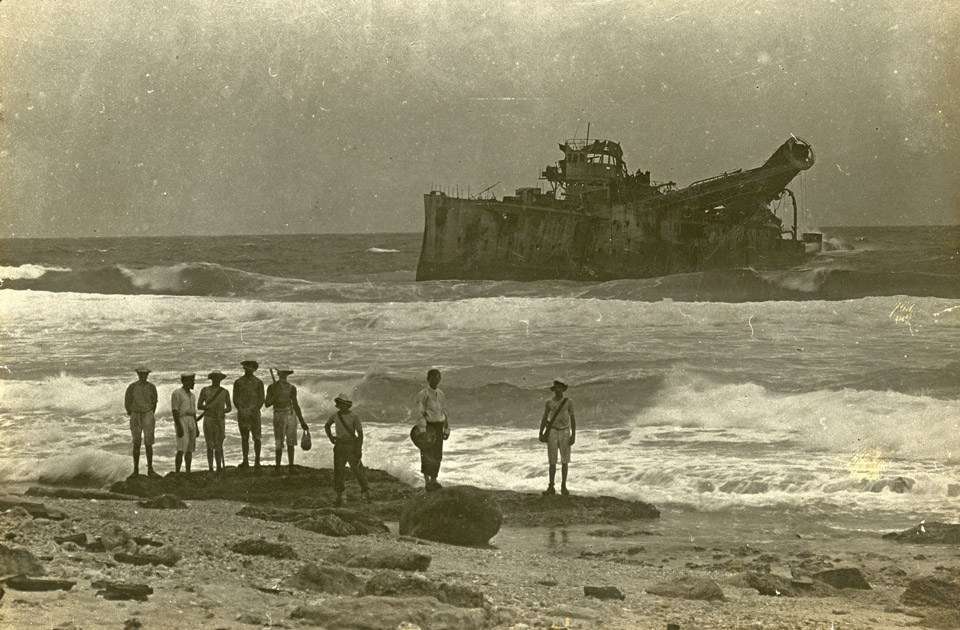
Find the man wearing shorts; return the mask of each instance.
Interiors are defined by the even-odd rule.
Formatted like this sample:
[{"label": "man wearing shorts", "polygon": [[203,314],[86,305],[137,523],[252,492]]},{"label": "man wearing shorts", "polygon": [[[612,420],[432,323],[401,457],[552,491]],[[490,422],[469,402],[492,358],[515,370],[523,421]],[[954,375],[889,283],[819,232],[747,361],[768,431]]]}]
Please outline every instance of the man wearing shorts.
[{"label": "man wearing shorts", "polygon": [[265,399],[264,382],[254,375],[259,366],[258,362],[254,360],[245,360],[240,363],[244,370],[244,375],[235,380],[233,384],[233,404],[237,411],[237,419],[242,441],[242,452],[243,460],[239,467],[245,468],[249,467],[248,455],[249,451],[249,437],[253,438],[255,458],[254,469],[259,470],[260,466],[261,444],[261,412]]},{"label": "man wearing shorts", "polygon": [[129,419],[129,425],[132,437],[133,477],[139,475],[139,465],[141,442],[144,444],[146,453],[148,476],[154,477],[159,476],[153,469],[153,448],[155,429],[155,413],[158,399],[156,387],[146,379],[151,371],[144,367],[139,367],[135,370],[138,376],[138,380],[130,384],[126,390],[125,397],[125,409]]},{"label": "man wearing shorts", "polygon": [[225,437],[225,415],[232,410],[229,394],[226,389],[220,386],[220,382],[226,377],[221,371],[215,370],[207,375],[212,384],[202,389],[198,399],[198,408],[204,412],[203,419],[203,430],[207,453],[209,471],[213,471],[215,462],[217,472],[222,472],[224,466],[223,445]]},{"label": "man wearing shorts", "polygon": [[562,469],[561,494],[568,495],[567,483],[568,469],[570,458],[571,447],[575,442],[576,424],[573,405],[572,401],[564,396],[567,386],[561,379],[555,379],[550,389],[555,394],[546,403],[540,426],[540,436],[547,436],[547,443],[549,470],[549,487],[541,494],[548,495],[555,495],[555,481],[557,458],[559,453]]},{"label": "man wearing shorts", "polygon": [[276,445],[275,452],[276,472],[280,471],[284,442],[287,446],[289,471],[293,472],[295,449],[297,442],[297,420],[304,431],[309,430],[298,403],[296,387],[287,381],[287,377],[294,372],[290,369],[277,369],[277,381],[268,386],[266,393],[265,402],[266,407],[273,407],[274,411],[273,425]]},{"label": "man wearing shorts", "polygon": [[195,383],[195,375],[191,373],[184,373],[180,375],[182,386],[174,391],[171,397],[171,408],[176,434],[176,446],[175,469],[178,474],[181,469],[181,465],[185,463],[185,469],[188,474],[191,470],[192,454],[194,450],[198,431],[196,419],[196,398],[192,391]]}]

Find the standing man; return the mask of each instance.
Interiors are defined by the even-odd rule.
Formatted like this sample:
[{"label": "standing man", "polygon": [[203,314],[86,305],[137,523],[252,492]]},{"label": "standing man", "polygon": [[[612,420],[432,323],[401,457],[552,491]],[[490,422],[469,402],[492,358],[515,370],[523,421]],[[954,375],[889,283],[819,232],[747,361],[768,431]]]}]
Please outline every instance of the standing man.
[{"label": "standing man", "polygon": [[557,457],[559,451],[562,469],[561,495],[569,495],[567,487],[568,466],[570,461],[571,446],[575,443],[576,425],[573,404],[569,398],[565,397],[564,393],[568,387],[566,383],[556,378],[550,388],[553,392],[553,397],[546,402],[539,429],[541,441],[545,435],[547,440],[549,471],[549,484],[543,495],[555,495],[555,481]]},{"label": "standing man", "polygon": [[[343,495],[345,488],[345,468],[348,462],[361,488],[361,497],[364,502],[370,502],[367,482],[363,466],[361,461],[363,440],[363,431],[360,419],[351,410],[352,402],[347,394],[339,394],[334,400],[337,409],[336,413],[330,416],[324,427],[329,440],[334,446],[334,486],[336,494],[336,506],[340,507],[343,503]],[[335,426],[335,434],[330,428]]]},{"label": "standing man", "polygon": [[274,416],[273,421],[276,446],[275,451],[276,472],[280,472],[284,442],[286,442],[289,468],[292,473],[294,463],[295,449],[297,442],[297,420],[304,431],[309,431],[298,402],[296,387],[286,380],[293,370],[284,368],[277,368],[277,381],[268,386],[265,399],[265,407],[274,407]]},{"label": "standing man", "polygon": [[225,436],[225,415],[232,410],[229,393],[219,385],[226,375],[216,369],[207,375],[212,384],[202,389],[198,399],[198,408],[204,412],[203,419],[203,429],[207,453],[208,465],[209,470],[213,472],[215,460],[217,472],[222,472],[224,466],[223,449],[223,444]]},{"label": "standing man", "polygon": [[257,361],[248,359],[241,362],[245,374],[233,382],[233,404],[237,411],[237,420],[242,442],[242,453],[243,459],[240,467],[245,468],[249,467],[249,437],[253,437],[255,460],[254,467],[257,472],[260,468],[261,442],[262,429],[261,420],[261,412],[265,399],[264,382],[254,375],[259,366]]},{"label": "standing man", "polygon": [[425,487],[427,491],[438,489],[442,487],[437,480],[443,454],[443,441],[448,438],[450,433],[446,409],[445,395],[438,387],[441,380],[441,372],[437,369],[430,369],[427,373],[427,385],[418,394],[416,399],[420,416],[418,418],[418,427],[421,433],[426,432],[424,439],[424,445],[421,449],[421,469],[425,479]]},{"label": "standing man", "polygon": [[132,437],[133,477],[139,475],[139,466],[141,439],[145,447],[147,462],[148,476],[153,477],[159,476],[153,469],[153,447],[155,431],[155,414],[158,398],[156,387],[146,379],[151,371],[145,367],[139,367],[135,370],[138,376],[138,380],[130,384],[126,390],[125,397],[125,409],[129,419],[129,424]]},{"label": "standing man", "polygon": [[195,449],[196,438],[198,433],[196,418],[196,398],[192,391],[195,384],[195,375],[191,373],[182,373],[180,377],[182,386],[174,391],[171,397],[171,408],[176,434],[176,446],[175,469],[178,474],[181,470],[181,466],[184,462],[187,474],[191,472],[192,453]]}]

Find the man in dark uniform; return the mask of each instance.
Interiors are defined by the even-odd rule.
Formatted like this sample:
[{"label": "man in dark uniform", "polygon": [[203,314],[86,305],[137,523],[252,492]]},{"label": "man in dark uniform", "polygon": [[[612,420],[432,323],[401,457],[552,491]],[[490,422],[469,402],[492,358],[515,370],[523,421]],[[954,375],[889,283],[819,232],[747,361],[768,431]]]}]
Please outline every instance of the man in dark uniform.
[{"label": "man in dark uniform", "polygon": [[257,361],[248,359],[241,362],[245,374],[233,382],[233,404],[237,411],[237,419],[242,441],[242,452],[243,460],[239,467],[245,468],[249,467],[249,438],[253,438],[255,461],[254,466],[257,471],[260,467],[261,443],[261,412],[265,399],[264,382],[254,375],[259,366]]},{"label": "man in dark uniform", "polygon": [[295,449],[297,442],[297,420],[304,431],[309,431],[298,402],[296,387],[286,380],[293,370],[284,368],[277,368],[277,374],[278,380],[267,387],[265,401],[265,407],[274,407],[274,432],[276,444],[275,458],[276,466],[276,471],[280,471],[284,442],[287,446],[288,464],[292,472],[294,463]]}]

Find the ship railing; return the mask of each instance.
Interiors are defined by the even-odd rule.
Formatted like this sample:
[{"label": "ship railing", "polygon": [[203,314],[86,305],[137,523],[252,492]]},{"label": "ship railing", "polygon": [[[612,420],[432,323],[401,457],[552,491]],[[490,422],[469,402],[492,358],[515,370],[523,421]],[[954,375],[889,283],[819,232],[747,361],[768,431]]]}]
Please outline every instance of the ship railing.
[{"label": "ship railing", "polygon": [[725,172],[719,175],[714,176],[692,182],[688,187],[692,187],[701,184],[725,178],[734,175],[741,173],[743,169],[737,169],[730,172]]}]

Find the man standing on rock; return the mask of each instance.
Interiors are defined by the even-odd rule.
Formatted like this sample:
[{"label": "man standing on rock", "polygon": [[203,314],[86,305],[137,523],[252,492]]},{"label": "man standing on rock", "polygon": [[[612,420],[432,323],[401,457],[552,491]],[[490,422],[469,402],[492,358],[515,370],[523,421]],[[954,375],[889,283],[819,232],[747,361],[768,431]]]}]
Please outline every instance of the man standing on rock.
[{"label": "man standing on rock", "polygon": [[421,469],[425,479],[425,489],[429,491],[441,488],[441,484],[437,480],[443,454],[443,441],[449,437],[450,432],[446,410],[445,395],[438,387],[441,380],[441,374],[439,370],[434,368],[429,370],[427,374],[427,385],[418,394],[416,400],[419,412],[418,423],[418,431],[422,434],[421,461]]},{"label": "man standing on rock", "polygon": [[[328,438],[334,446],[334,486],[336,494],[336,506],[340,507],[343,503],[343,495],[345,488],[345,468],[348,463],[361,488],[361,498],[365,503],[370,501],[368,486],[362,461],[363,429],[359,418],[351,410],[352,402],[347,394],[339,394],[334,400],[337,409],[336,413],[330,416],[324,427]],[[330,428],[335,427],[335,434]]]},{"label": "man standing on rock", "polygon": [[139,379],[129,385],[125,393],[125,409],[129,419],[129,425],[132,437],[133,477],[139,475],[139,465],[141,441],[141,436],[146,452],[148,477],[160,476],[153,469],[153,447],[155,431],[155,414],[158,398],[156,387],[146,379],[151,371],[145,367],[139,367],[135,370]]},{"label": "man standing on rock", "polygon": [[293,472],[295,452],[297,441],[297,420],[304,431],[309,431],[308,426],[304,420],[302,412],[297,399],[297,388],[287,381],[287,377],[294,372],[290,369],[277,368],[277,381],[268,386],[265,401],[265,407],[274,407],[274,417],[273,421],[276,446],[275,454],[276,472],[280,471],[284,443],[286,442],[289,468]]},{"label": "man standing on rock", "polygon": [[196,438],[198,433],[196,418],[196,398],[192,391],[195,383],[195,375],[191,373],[184,373],[180,375],[182,386],[174,391],[171,398],[171,407],[176,433],[176,446],[175,469],[178,474],[181,469],[181,465],[185,463],[185,469],[188,474],[191,470],[192,454],[195,449]]},{"label": "man standing on rock", "polygon": [[562,469],[561,494],[568,496],[567,481],[571,447],[575,442],[576,424],[572,400],[564,396],[568,384],[559,379],[555,379],[550,389],[555,394],[546,403],[540,426],[540,434],[541,442],[546,436],[549,468],[549,484],[543,495],[555,495],[555,481],[557,457],[559,451]]},{"label": "man standing on rock", "polygon": [[198,408],[204,411],[203,418],[203,431],[205,440],[209,470],[213,471],[215,462],[217,472],[222,472],[224,466],[223,445],[225,437],[225,414],[231,411],[230,395],[226,389],[220,386],[220,382],[225,378],[225,373],[215,370],[207,375],[212,384],[202,389],[198,399]]},{"label": "man standing on rock", "polygon": [[261,412],[265,399],[264,382],[254,375],[259,366],[257,361],[248,359],[241,362],[245,374],[233,382],[233,404],[237,411],[237,419],[242,441],[242,455],[243,459],[240,467],[245,468],[249,467],[249,437],[253,438],[255,458],[254,468],[259,472],[261,449]]}]

